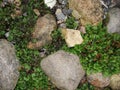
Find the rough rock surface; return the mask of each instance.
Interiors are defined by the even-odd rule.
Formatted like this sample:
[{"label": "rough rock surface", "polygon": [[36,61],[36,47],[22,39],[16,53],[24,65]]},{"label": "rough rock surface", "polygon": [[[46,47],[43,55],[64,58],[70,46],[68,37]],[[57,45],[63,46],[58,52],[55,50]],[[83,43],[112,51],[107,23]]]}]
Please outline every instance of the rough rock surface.
[{"label": "rough rock surface", "polygon": [[67,18],[68,17],[63,14],[61,9],[57,9],[55,13],[55,14],[57,18],[57,20],[66,21]]},{"label": "rough rock surface", "polygon": [[33,49],[39,49],[46,44],[48,44],[52,41],[51,32],[56,29],[56,21],[53,15],[49,14],[46,14],[45,16],[38,18],[37,22],[35,26],[35,28],[32,34],[32,40],[30,43],[29,41],[28,48]]},{"label": "rough rock surface", "polygon": [[110,87],[114,90],[120,90],[120,74],[114,74],[116,75],[112,75],[110,79]]},{"label": "rough rock surface", "polygon": [[19,74],[18,70],[19,66],[19,63],[16,57],[14,48],[12,44],[7,41],[2,39],[1,41],[0,39],[0,90],[14,90],[15,87],[18,80]]},{"label": "rough rock surface", "polygon": [[105,77],[101,74],[103,73],[97,73],[89,75],[87,77],[88,82],[97,87],[103,88],[104,87],[108,86],[110,82],[110,78],[109,77]]},{"label": "rough rock surface", "polygon": [[95,25],[99,23],[102,19],[103,13],[103,11],[99,0],[68,0],[69,4],[69,6],[73,11],[74,12],[77,14],[75,14],[73,13],[74,17],[78,17],[77,18],[79,17],[81,21],[82,25],[91,24]]},{"label": "rough rock surface", "polygon": [[69,29],[62,29],[62,34],[69,48],[70,47],[74,47],[74,46],[82,43],[83,41],[83,39],[81,35],[79,30]]},{"label": "rough rock surface", "polygon": [[108,30],[108,33],[119,33],[120,35],[120,9],[118,8],[113,8],[109,11],[109,15],[110,19],[109,22],[107,26]]},{"label": "rough rock surface", "polygon": [[61,50],[51,55],[46,58],[44,58],[41,62],[41,67],[46,74],[51,79],[52,83],[56,85],[59,89],[64,90],[75,90],[77,87],[82,78],[84,77],[85,73],[85,72],[82,67],[79,60],[79,57],[73,54],[68,53]]}]

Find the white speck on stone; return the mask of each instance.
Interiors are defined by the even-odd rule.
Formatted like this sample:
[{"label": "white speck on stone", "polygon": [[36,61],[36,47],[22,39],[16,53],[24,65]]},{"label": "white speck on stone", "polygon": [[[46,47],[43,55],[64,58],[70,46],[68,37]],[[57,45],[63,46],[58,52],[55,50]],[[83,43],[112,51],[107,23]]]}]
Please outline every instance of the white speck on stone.
[{"label": "white speck on stone", "polygon": [[44,3],[49,7],[52,9],[55,5],[56,4],[56,0],[44,0]]}]

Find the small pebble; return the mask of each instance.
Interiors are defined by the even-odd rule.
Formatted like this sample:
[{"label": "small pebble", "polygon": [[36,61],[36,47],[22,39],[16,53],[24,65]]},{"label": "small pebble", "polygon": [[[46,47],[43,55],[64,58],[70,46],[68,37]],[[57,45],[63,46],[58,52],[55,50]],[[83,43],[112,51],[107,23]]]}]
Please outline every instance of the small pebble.
[{"label": "small pebble", "polygon": [[33,9],[34,13],[38,16],[40,16],[40,13],[38,9]]},{"label": "small pebble", "polygon": [[65,8],[61,11],[63,11],[63,14],[68,15],[69,15],[73,12],[71,11],[73,10]]},{"label": "small pebble", "polygon": [[59,3],[65,5],[67,4],[67,0],[58,0]]},{"label": "small pebble", "polygon": [[66,24],[65,23],[61,23],[59,26],[59,28],[66,28]]},{"label": "small pebble", "polygon": [[8,38],[9,36],[9,32],[7,32],[6,34],[5,32],[5,37]]},{"label": "small pebble", "polygon": [[47,52],[47,50],[43,48],[40,50],[40,57],[45,57]]},{"label": "small pebble", "polygon": [[22,16],[27,16],[27,12],[26,12],[22,14],[24,15]]},{"label": "small pebble", "polygon": [[57,20],[66,21],[67,18],[68,17],[63,14],[61,9],[57,9],[55,13],[55,14],[57,18]]}]

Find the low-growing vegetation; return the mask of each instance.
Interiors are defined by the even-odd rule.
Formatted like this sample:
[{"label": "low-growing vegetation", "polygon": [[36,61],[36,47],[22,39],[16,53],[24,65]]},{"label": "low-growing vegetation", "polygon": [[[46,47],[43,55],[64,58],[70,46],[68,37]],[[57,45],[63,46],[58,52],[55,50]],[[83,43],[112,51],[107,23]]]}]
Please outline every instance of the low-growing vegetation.
[{"label": "low-growing vegetation", "polygon": [[[62,49],[68,52],[73,53],[79,56],[80,57],[80,61],[82,64],[88,75],[89,74],[98,72],[102,72],[105,75],[109,76],[114,74],[119,73],[120,69],[120,60],[119,62],[120,56],[119,57],[120,51],[120,38],[119,34],[110,34],[106,32],[107,28],[101,23],[100,22],[97,26],[87,25],[86,26],[86,34],[82,34],[84,41],[81,45],[77,45],[74,47],[70,48],[66,45],[64,40],[61,35],[60,30],[58,30],[54,31],[52,35],[53,37],[53,42],[55,42],[51,44],[51,47],[49,44],[49,49],[47,49],[51,52],[52,51],[57,51],[59,49],[55,46],[56,44],[59,48],[60,49]],[[61,38],[61,44],[59,44]],[[59,46],[57,45],[61,45],[61,47]],[[71,25],[70,23],[68,26],[68,28],[70,24]],[[56,39],[56,43],[55,41]],[[52,46],[52,50],[51,49]]]},{"label": "low-growing vegetation", "polygon": [[89,74],[98,72],[102,72],[105,75],[111,75],[117,73],[119,73],[120,69],[120,60],[119,62],[120,56],[119,57],[120,51],[120,38],[119,34],[108,34],[106,31],[106,27],[103,27],[101,22],[98,26],[94,26],[88,25],[86,27],[86,31],[87,33],[82,35],[84,40],[84,42],[80,45],[76,45],[75,47],[71,48],[69,48],[65,45],[63,45],[62,49],[63,49],[67,51],[75,54],[79,56],[80,57],[80,61],[82,64],[88,75]]}]

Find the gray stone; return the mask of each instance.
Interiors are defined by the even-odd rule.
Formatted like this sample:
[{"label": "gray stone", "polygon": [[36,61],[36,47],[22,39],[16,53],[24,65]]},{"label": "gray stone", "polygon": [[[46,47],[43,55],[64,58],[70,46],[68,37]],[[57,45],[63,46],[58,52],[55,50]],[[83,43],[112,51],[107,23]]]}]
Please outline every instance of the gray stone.
[{"label": "gray stone", "polygon": [[66,24],[65,23],[61,23],[59,26],[59,28],[66,28]]},{"label": "gray stone", "polygon": [[64,15],[69,15],[73,12],[72,11],[71,9],[63,8],[63,10],[62,10]]},{"label": "gray stone", "polygon": [[57,20],[65,21],[67,18],[68,17],[63,14],[61,9],[57,9],[55,13],[57,18]]},{"label": "gray stone", "polygon": [[51,55],[50,55],[42,60],[41,63],[41,67],[42,69],[50,79],[54,85],[55,84],[59,89],[64,90],[75,90],[77,87],[82,78],[84,77],[85,73],[85,72],[82,67],[79,60],[79,57],[73,54],[71,54],[62,50],[61,50],[57,52]]},{"label": "gray stone", "polygon": [[108,24],[107,27],[108,31],[107,29],[108,33],[119,33],[120,35],[120,9],[118,8],[113,8],[109,11],[109,15],[110,19]]},{"label": "gray stone", "polygon": [[13,45],[9,42],[5,40],[1,39],[3,40],[0,40],[0,90],[14,90],[15,87],[19,77],[18,67],[19,69],[19,63],[16,57],[15,52]]},{"label": "gray stone", "polygon": [[65,5],[66,5],[68,0],[58,0],[59,3]]}]

